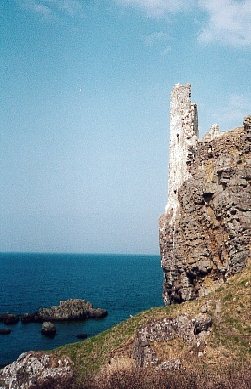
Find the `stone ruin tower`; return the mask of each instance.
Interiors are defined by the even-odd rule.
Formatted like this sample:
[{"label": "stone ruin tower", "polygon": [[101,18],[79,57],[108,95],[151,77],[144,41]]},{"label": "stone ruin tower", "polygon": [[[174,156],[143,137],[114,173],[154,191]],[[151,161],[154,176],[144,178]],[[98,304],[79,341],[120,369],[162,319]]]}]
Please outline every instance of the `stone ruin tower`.
[{"label": "stone ruin tower", "polygon": [[173,89],[171,94],[170,113],[170,124],[169,171],[168,194],[168,202],[165,209],[166,214],[171,215],[173,222],[176,216],[179,204],[178,199],[178,191],[181,186],[190,176],[189,167],[194,155],[198,138],[198,123],[197,108],[196,104],[191,103],[191,84],[180,85],[182,84],[176,84]]},{"label": "stone ruin tower", "polygon": [[163,298],[166,305],[195,299],[200,296],[204,296],[219,286],[234,274],[239,272],[251,261],[251,115],[245,118],[242,126],[227,132],[220,133],[218,125],[214,125],[200,141],[198,137],[197,106],[190,101],[191,89],[191,84],[176,84],[173,89],[171,95],[170,126],[169,185],[168,201],[163,215],[161,216],[159,230],[161,263],[164,274]]}]

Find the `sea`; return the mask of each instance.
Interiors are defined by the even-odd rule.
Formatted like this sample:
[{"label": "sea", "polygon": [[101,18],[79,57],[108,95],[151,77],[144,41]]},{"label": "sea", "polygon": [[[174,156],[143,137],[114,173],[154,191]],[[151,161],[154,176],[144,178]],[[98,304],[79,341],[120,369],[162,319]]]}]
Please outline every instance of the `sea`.
[{"label": "sea", "polygon": [[163,274],[161,269],[159,256],[136,255],[67,254],[6,253],[0,253],[0,312],[20,313],[37,311],[40,307],[48,307],[59,304],[59,301],[72,298],[85,299],[93,303],[94,307],[104,308],[108,310],[108,317],[99,320],[91,319],[79,322],[56,323],[57,333],[53,339],[41,335],[41,324],[37,323],[27,324],[18,323],[14,325],[5,325],[0,322],[0,328],[11,328],[11,335],[0,335],[0,367],[13,361],[23,352],[33,350],[48,350],[66,344],[78,341],[76,335],[84,333],[91,337],[136,314],[151,307],[162,306],[162,288]]}]

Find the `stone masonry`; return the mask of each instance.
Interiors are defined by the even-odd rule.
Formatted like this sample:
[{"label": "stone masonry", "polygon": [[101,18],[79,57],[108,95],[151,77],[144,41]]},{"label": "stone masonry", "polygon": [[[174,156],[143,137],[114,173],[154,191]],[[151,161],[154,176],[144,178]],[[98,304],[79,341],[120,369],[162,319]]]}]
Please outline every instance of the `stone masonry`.
[{"label": "stone masonry", "polygon": [[[187,128],[179,125],[179,138],[184,143],[181,148],[174,140],[175,123],[181,123],[184,115],[184,99],[176,96],[184,96],[184,89],[187,100],[190,92],[190,86],[177,84],[172,94],[171,113],[171,138],[169,191],[168,202],[165,213],[160,219],[160,245],[161,261],[164,273],[164,282],[163,297],[166,305],[193,299],[199,296],[208,294],[212,290],[216,288],[230,276],[242,270],[246,265],[250,257],[251,213],[251,116],[244,119],[243,127],[224,133],[220,134],[218,126],[214,125],[201,141],[196,140],[198,132],[195,117],[191,114],[188,124],[192,138],[187,138]],[[177,150],[178,156],[174,155]]]},{"label": "stone masonry", "polygon": [[190,99],[191,93],[191,84],[182,85],[177,83],[173,89],[171,97],[170,114],[170,155],[168,188],[169,188],[168,202],[166,206],[166,214],[169,214],[174,221],[179,204],[178,199],[178,191],[184,181],[190,177],[189,168],[189,164],[193,157],[196,148],[198,131],[197,108],[195,104],[192,104]]}]

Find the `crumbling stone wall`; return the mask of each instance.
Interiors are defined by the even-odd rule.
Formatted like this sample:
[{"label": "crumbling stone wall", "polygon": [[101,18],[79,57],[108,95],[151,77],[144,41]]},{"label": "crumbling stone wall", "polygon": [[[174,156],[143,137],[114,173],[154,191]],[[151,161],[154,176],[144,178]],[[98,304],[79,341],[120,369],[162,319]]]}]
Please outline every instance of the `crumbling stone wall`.
[{"label": "crumbling stone wall", "polygon": [[184,181],[188,179],[190,176],[188,163],[193,157],[197,142],[198,129],[197,108],[196,104],[191,103],[191,84],[180,85],[182,84],[176,84],[173,89],[171,94],[170,115],[170,144],[169,149],[170,153],[169,162],[168,202],[166,206],[166,213],[171,215],[173,221],[175,219],[178,206],[178,191]]},{"label": "crumbling stone wall", "polygon": [[198,142],[192,160],[187,163],[188,171],[190,176],[181,186],[178,191],[178,209],[174,220],[170,213],[166,212],[160,219],[160,245],[161,261],[164,273],[164,284],[163,297],[166,305],[193,299],[201,295],[205,295],[225,281],[228,277],[243,269],[250,257],[251,217],[251,117],[244,118],[244,126],[235,130],[210,138],[206,136],[205,141]]}]

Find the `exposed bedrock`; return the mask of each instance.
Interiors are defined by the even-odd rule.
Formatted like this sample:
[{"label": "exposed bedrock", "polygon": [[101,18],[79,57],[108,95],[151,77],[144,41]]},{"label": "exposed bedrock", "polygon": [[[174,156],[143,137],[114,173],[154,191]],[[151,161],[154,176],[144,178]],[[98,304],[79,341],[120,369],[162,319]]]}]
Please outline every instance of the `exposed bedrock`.
[{"label": "exposed bedrock", "polygon": [[206,313],[201,313],[194,317],[191,317],[187,315],[180,315],[175,318],[166,318],[149,322],[146,326],[138,330],[133,347],[133,356],[137,366],[142,367],[153,366],[158,369],[179,369],[181,362],[179,358],[172,358],[165,360],[163,360],[157,356],[155,349],[156,343],[161,343],[167,344],[176,339],[180,339],[181,341],[186,343],[191,347],[200,347],[197,351],[203,351],[206,343],[206,339],[211,330],[212,323],[212,319],[210,315]]},{"label": "exposed bedrock", "polygon": [[67,357],[59,358],[52,354],[46,354],[39,352],[29,352],[21,354],[17,360],[0,371],[0,387],[4,389],[46,389],[50,388],[57,389],[67,389],[71,388],[73,379],[73,362]]},{"label": "exposed bedrock", "polygon": [[242,270],[246,265],[250,257],[251,213],[251,116],[244,119],[243,127],[212,137],[206,137],[204,141],[198,141],[193,159],[187,166],[190,176],[180,187],[178,191],[178,205],[174,221],[171,210],[160,218],[160,248],[162,264],[164,275],[164,286],[163,297],[166,305],[193,299],[199,296],[207,294],[221,284],[230,276]]}]

